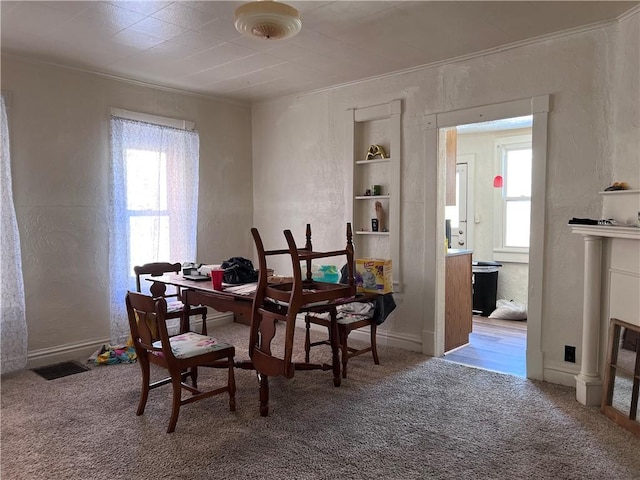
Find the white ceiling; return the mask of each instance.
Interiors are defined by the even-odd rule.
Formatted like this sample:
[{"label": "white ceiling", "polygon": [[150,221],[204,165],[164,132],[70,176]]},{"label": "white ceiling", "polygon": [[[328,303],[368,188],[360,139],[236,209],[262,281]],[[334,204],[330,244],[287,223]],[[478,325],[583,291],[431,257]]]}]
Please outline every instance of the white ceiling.
[{"label": "white ceiling", "polygon": [[288,3],[300,11],[303,24],[302,32],[289,40],[272,41],[242,37],[234,28],[233,15],[235,8],[245,2],[207,1],[2,1],[0,5],[2,51],[64,65],[198,93],[244,101],[252,101],[316,90],[458,57],[558,32],[610,21],[637,6],[640,2],[584,1],[485,2],[481,1],[292,1]]}]

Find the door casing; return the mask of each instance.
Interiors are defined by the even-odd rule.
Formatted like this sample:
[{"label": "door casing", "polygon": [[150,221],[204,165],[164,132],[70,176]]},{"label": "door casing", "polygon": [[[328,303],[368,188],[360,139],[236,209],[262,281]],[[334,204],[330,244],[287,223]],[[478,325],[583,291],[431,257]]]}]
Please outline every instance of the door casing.
[{"label": "door casing", "polygon": [[[543,357],[541,342],[542,304],[543,281],[544,277],[545,226],[546,170],[548,115],[550,110],[551,95],[540,95],[519,100],[428,115],[424,116],[425,160],[427,165],[436,165],[437,186],[436,191],[435,213],[436,224],[432,225],[436,238],[435,245],[441,245],[438,239],[445,238],[444,204],[445,170],[444,160],[438,156],[438,129],[460,125],[531,115],[533,119],[532,132],[532,143],[534,162],[532,169],[532,191],[531,224],[536,226],[531,233],[529,280],[528,285],[529,292],[527,350],[527,378],[544,380]],[[435,264],[436,276],[434,284],[434,311],[425,310],[422,335],[423,353],[433,356],[442,356],[444,352],[444,286],[445,258],[440,247],[425,254],[425,279],[433,274],[431,268]],[[430,207],[425,204],[425,225],[430,225],[433,217]],[[425,281],[425,298],[430,298],[430,293]]]}]

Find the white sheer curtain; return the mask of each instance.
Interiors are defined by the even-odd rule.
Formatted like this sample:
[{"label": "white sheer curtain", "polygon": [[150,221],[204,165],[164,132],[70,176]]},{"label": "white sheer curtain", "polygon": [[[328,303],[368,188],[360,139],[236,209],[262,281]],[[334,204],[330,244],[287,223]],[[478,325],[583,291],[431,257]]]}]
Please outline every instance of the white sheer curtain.
[{"label": "white sheer curtain", "polygon": [[129,336],[129,330],[125,305],[126,290],[135,290],[134,266],[156,261],[175,262],[195,261],[196,250],[199,152],[199,138],[197,132],[112,116],[111,125],[110,243],[109,259],[110,269],[111,336],[113,342],[122,342]]},{"label": "white sheer curtain", "polygon": [[27,356],[27,330],[25,310],[25,301],[19,233],[16,218],[12,192],[12,182],[8,127],[5,100],[1,95],[1,149],[0,172],[0,258],[2,258],[2,273],[0,277],[0,320],[1,342],[1,370],[2,374],[22,369],[26,366]]}]

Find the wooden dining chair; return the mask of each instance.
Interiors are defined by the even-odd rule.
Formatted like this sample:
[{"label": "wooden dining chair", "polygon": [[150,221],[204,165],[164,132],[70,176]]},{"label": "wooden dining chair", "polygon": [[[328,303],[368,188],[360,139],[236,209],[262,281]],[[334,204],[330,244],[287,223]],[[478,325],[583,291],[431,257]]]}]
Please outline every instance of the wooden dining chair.
[{"label": "wooden dining chair", "polygon": [[[144,293],[142,289],[142,281],[147,277],[153,278],[172,273],[179,274],[182,268],[181,263],[156,262],[154,263],[148,263],[141,266],[135,266],[134,271],[136,278],[136,289],[138,293]],[[177,288],[172,292],[167,293],[166,284],[158,282],[150,282],[149,291],[154,298],[161,297],[167,299],[167,310],[166,319],[182,318],[184,307],[179,289]],[[202,334],[207,334],[206,320],[207,314],[207,306],[190,306],[190,315],[201,315],[202,319]]]},{"label": "wooden dining chair", "polygon": [[[305,315],[305,325],[306,329],[305,340],[305,360],[308,364],[310,360],[310,351],[311,347],[322,345],[331,345],[331,320],[329,314],[337,315],[337,322],[342,368],[342,378],[347,378],[347,365],[350,358],[370,352],[372,352],[373,360],[376,365],[380,365],[377,349],[376,337],[377,333],[377,325],[373,317],[373,306],[370,315],[361,315],[335,311],[330,313],[316,314],[318,313],[310,313]],[[356,348],[348,345],[348,338],[351,331],[369,326],[370,332],[370,344],[362,348]],[[311,343],[310,336],[310,324],[319,325],[328,329],[329,338]]]},{"label": "wooden dining chair", "polygon": [[[174,432],[181,406],[190,403],[219,394],[229,393],[229,411],[235,411],[235,390],[234,363],[235,349],[233,345],[220,342],[209,336],[188,332],[169,337],[166,324],[167,302],[163,297],[157,298],[129,291],[126,297],[126,304],[132,339],[138,358],[142,373],[142,390],[136,415],[143,415],[150,390],[171,383],[173,388],[172,410],[167,433]],[[228,372],[226,385],[212,390],[202,391],[197,388],[198,366],[226,368]],[[150,367],[152,363],[168,370],[169,377],[154,382],[150,382]],[[182,389],[192,392],[193,396],[182,399]],[[189,376],[192,381],[192,386],[185,383]]]},{"label": "wooden dining chair", "polygon": [[[307,224],[305,247],[298,247],[290,230],[283,231],[288,248],[273,250],[266,250],[257,228],[251,228],[259,263],[259,277],[253,300],[249,347],[249,355],[258,374],[260,389],[260,415],[267,416],[269,394],[268,377],[281,376],[285,378],[292,378],[296,370],[326,369],[324,364],[296,363],[292,359],[297,314],[318,306],[324,306],[337,299],[352,297],[356,292],[353,270],[353,249],[351,224],[347,223],[347,246],[341,250],[317,252],[312,250],[311,241],[311,226]],[[349,267],[348,284],[338,284],[314,281],[311,274],[311,260],[344,256]],[[292,281],[280,283],[269,283],[267,273],[269,269],[267,259],[271,259],[275,256],[289,257],[292,269]],[[271,344],[276,334],[276,328],[283,328],[284,349],[273,349]],[[328,367],[334,370],[334,384],[338,387],[340,380],[337,347],[335,353],[335,361]],[[307,266],[304,278],[301,268],[301,261]]]}]

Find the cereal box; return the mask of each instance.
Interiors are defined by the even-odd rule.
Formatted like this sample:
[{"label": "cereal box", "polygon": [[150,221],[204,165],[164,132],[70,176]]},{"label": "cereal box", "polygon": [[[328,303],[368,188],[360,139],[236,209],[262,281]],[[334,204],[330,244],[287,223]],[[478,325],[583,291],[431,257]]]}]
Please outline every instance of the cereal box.
[{"label": "cereal box", "polygon": [[358,293],[378,293],[382,294],[391,293],[393,290],[392,267],[392,263],[390,259],[362,258],[364,259],[356,259],[356,264],[355,281]]}]

